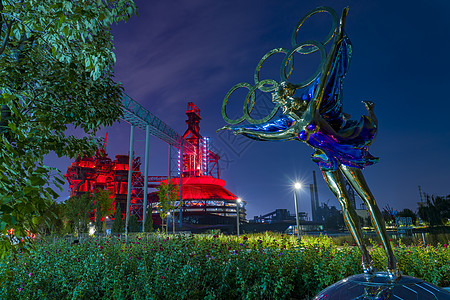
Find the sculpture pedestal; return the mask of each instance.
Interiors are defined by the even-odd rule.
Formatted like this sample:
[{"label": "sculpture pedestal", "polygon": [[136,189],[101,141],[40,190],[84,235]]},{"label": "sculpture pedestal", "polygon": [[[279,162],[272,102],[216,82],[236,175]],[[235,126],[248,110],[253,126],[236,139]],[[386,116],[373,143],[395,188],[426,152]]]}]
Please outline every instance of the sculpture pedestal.
[{"label": "sculpture pedestal", "polygon": [[403,299],[407,300],[414,299],[420,300],[435,299],[446,299],[450,300],[450,293],[445,290],[424,281],[420,279],[408,276],[402,276],[397,282],[390,282],[385,272],[377,272],[375,276],[369,279],[363,274],[354,275],[346,278],[322,290],[315,298],[315,300],[348,300],[352,299],[365,300]]}]

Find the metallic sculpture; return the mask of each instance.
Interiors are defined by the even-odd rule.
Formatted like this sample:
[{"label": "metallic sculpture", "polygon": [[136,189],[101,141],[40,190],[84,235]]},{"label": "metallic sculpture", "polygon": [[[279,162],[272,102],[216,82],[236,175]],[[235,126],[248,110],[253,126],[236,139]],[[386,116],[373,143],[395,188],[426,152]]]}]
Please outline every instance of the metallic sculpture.
[{"label": "metallic sculpture", "polygon": [[[362,254],[362,265],[365,277],[384,276],[391,282],[398,280],[401,276],[386,231],[383,217],[363,176],[362,169],[377,162],[378,158],[372,156],[368,151],[368,147],[375,138],[377,130],[377,120],[374,113],[374,103],[367,101],[363,102],[368,112],[368,116],[362,116],[359,122],[350,120],[350,116],[342,111],[342,98],[343,82],[348,69],[353,48],[344,30],[348,8],[344,9],[340,19],[332,8],[320,7],[311,11],[299,21],[292,35],[292,49],[279,48],[269,51],[258,63],[254,76],[255,85],[240,83],[232,87],[223,101],[222,114],[225,121],[230,124],[219,129],[226,129],[253,139],[264,141],[271,140],[296,140],[304,142],[315,150],[312,159],[320,167],[327,185],[337,198],[342,207],[345,221]],[[364,202],[369,212],[374,226],[380,238],[387,255],[387,273],[376,273],[372,266],[372,260],[364,244],[362,233],[358,218],[352,206],[345,185],[344,177],[348,180],[352,187]],[[313,41],[297,42],[298,31],[308,18],[319,12],[327,12],[333,18],[333,26],[323,42]],[[321,57],[321,62],[313,75],[303,82],[295,83],[289,81],[294,65],[294,54],[308,54],[318,52]],[[264,62],[274,53],[284,53],[285,56],[281,66],[279,83],[272,79],[260,80],[259,73]],[[250,115],[255,106],[257,89],[261,92],[272,92],[272,100],[275,106],[269,115],[259,120],[253,119]],[[243,116],[237,119],[229,119],[226,110],[227,103],[231,94],[239,88],[245,88],[249,90],[243,105]],[[334,37],[328,56],[325,47]],[[237,125],[245,120],[251,125]],[[283,113],[278,113],[280,107]]]}]

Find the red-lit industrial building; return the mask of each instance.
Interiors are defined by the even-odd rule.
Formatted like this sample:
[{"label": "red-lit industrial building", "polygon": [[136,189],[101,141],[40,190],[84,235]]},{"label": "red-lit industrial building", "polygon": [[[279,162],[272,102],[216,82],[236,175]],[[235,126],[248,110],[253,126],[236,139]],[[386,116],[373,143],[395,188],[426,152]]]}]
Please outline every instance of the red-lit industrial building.
[{"label": "red-lit industrial building", "polygon": [[[181,160],[181,152],[178,153],[178,176],[170,179],[172,184],[178,185],[182,191],[182,204],[180,210],[175,211],[175,220],[179,223],[179,217],[181,212],[183,227],[192,230],[202,230],[210,228],[222,228],[228,230],[236,224],[238,197],[225,188],[225,181],[219,178],[219,156],[210,150],[209,138],[200,136],[200,110],[190,101],[186,113],[188,117],[186,121],[188,128],[182,137],[193,146],[194,151],[186,151]],[[121,205],[121,211],[125,216],[128,184],[128,155],[116,155],[114,162],[109,158],[104,147],[99,149],[94,157],[86,157],[78,158],[68,169],[66,175],[72,196],[88,192],[92,192],[96,189],[109,189],[115,199],[114,205]],[[141,163],[139,157],[135,157],[133,161],[133,171],[131,193],[131,213],[137,215],[138,221],[142,219],[144,188],[144,177],[140,170]],[[148,193],[148,202],[152,207],[152,217],[155,225],[161,224],[158,208],[158,200],[157,192]],[[168,183],[167,177],[157,176],[149,176],[149,187],[154,187],[162,182]],[[239,213],[240,220],[244,222],[246,218],[245,207],[241,203]],[[180,187],[180,172],[182,176],[182,184]]]}]

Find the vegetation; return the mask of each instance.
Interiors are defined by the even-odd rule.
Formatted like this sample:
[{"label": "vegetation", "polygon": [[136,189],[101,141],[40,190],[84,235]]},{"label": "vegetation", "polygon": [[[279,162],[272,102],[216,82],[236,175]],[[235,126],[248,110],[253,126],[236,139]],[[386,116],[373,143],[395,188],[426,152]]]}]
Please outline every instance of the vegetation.
[{"label": "vegetation", "polygon": [[94,196],[95,200],[99,203],[100,207],[100,218],[103,219],[103,224],[101,230],[97,232],[103,232],[103,228],[107,229],[106,228],[106,218],[110,216],[114,213],[114,198],[110,190],[105,190],[99,189],[94,192]]},{"label": "vegetation", "polygon": [[412,210],[406,208],[404,209],[398,213],[398,217],[402,217],[409,218],[407,217],[411,218],[412,224],[416,224],[417,216]]},{"label": "vegetation", "polygon": [[146,217],[146,218],[144,226],[144,232],[153,232],[153,226],[152,209],[150,204],[147,210]]},{"label": "vegetation", "polygon": [[[14,260],[10,257],[0,262],[0,298],[19,299],[206,299],[303,299],[310,297],[331,284],[352,274],[361,273],[361,256],[357,247],[346,245],[338,248],[329,237],[302,237],[300,245],[293,236],[267,234],[236,236],[208,235],[196,236],[192,235],[167,237],[159,235],[138,236],[127,244],[119,237],[89,239],[81,240],[79,245],[70,246],[70,241],[60,240],[54,243],[40,242],[31,254],[18,257]],[[415,276],[440,286],[450,286],[450,251],[447,245],[430,246],[426,245],[408,246],[402,244],[392,245],[401,269],[405,275]],[[378,270],[384,269],[386,258],[382,248],[376,245],[370,251]]]},{"label": "vegetation", "polygon": [[91,213],[94,209],[94,199],[92,194],[88,193],[85,193],[80,195],[71,197],[65,201],[65,214],[67,218],[68,222],[72,224],[72,226],[78,234],[87,232],[89,218]]},{"label": "vegetation", "polygon": [[[123,93],[121,86],[113,81],[113,68],[115,61],[110,25],[127,20],[137,11],[133,0],[74,1],[70,0],[0,0],[0,80],[1,84],[0,105],[1,110],[0,129],[1,150],[0,155],[0,213],[0,257],[13,249],[10,238],[4,235],[11,229],[18,238],[26,236],[26,231],[36,232],[46,211],[58,195],[48,184],[52,182],[58,186],[64,182],[61,175],[55,177],[51,172],[59,172],[43,164],[43,157],[51,152],[75,159],[80,153],[91,154],[98,148],[98,141],[94,136],[99,126],[109,126],[118,119],[121,113],[120,102]],[[87,137],[79,138],[67,134],[68,124],[82,129]],[[23,251],[28,250],[26,241],[16,245]]]},{"label": "vegetation", "polygon": [[[169,212],[179,208],[181,204],[179,200],[179,187],[173,184],[169,181],[168,183],[162,182],[158,188],[157,186],[159,201],[158,208],[160,212],[160,216],[162,220],[162,227],[166,226],[166,233],[168,232],[168,228],[167,219]],[[166,220],[166,222],[163,221]]]},{"label": "vegetation", "polygon": [[95,233],[102,233],[103,231],[103,226],[101,210],[100,201],[96,201],[95,206]]},{"label": "vegetation", "polygon": [[450,195],[444,197],[442,196],[432,196],[426,195],[426,202],[419,206],[418,214],[421,219],[429,224],[429,225],[434,226],[442,225],[446,223],[450,220]]},{"label": "vegetation", "polygon": [[112,223],[111,233],[121,233],[124,231],[124,227],[120,205],[118,204],[115,211],[114,220],[113,225]]},{"label": "vegetation", "polygon": [[129,232],[135,232],[133,233],[139,232],[139,226],[138,221],[135,215],[134,214],[130,216],[129,225]]},{"label": "vegetation", "polygon": [[65,207],[64,203],[58,203],[54,201],[51,201],[48,208],[43,215],[43,219],[41,224],[39,226],[38,231],[44,234],[61,234],[65,231],[67,222],[65,216]]}]

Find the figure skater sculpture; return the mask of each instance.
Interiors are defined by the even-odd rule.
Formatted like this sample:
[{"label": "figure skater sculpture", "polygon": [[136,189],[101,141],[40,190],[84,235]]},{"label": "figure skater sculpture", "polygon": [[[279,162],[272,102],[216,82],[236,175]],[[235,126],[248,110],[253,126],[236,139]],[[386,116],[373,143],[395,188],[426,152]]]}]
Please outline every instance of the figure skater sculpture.
[{"label": "figure skater sculpture", "polygon": [[[278,140],[296,140],[304,142],[315,150],[312,160],[318,164],[328,186],[340,203],[346,224],[362,253],[362,265],[364,272],[368,277],[375,276],[375,271],[372,266],[372,260],[364,244],[361,228],[356,212],[352,206],[345,185],[345,177],[364,203],[371,217],[372,222],[380,238],[387,255],[387,273],[383,273],[393,282],[401,277],[386,231],[383,217],[363,176],[362,169],[377,162],[378,158],[372,156],[368,151],[368,147],[375,138],[377,130],[377,120],[373,112],[374,104],[368,101],[363,102],[368,111],[368,116],[362,116],[359,122],[353,121],[342,110],[342,100],[343,81],[349,66],[352,52],[351,43],[344,31],[344,27],[348,8],[344,9],[340,20],[334,10],[322,6],[310,12],[299,21],[292,37],[292,50],[280,48],[268,52],[261,60],[256,69],[254,86],[247,83],[240,83],[231,88],[224,100],[222,110],[224,120],[230,124],[219,129],[226,129],[253,139],[265,141]],[[310,41],[300,43],[296,41],[298,31],[306,19],[319,12],[327,12],[333,17],[333,27],[324,42]],[[293,57],[294,53],[307,54],[318,51],[322,59],[316,73],[305,81],[297,84],[289,82],[293,67]],[[281,78],[280,82],[271,79],[259,80],[259,72],[265,60],[275,53],[286,53],[281,68]],[[226,113],[226,105],[231,94],[240,87],[249,89],[244,104],[242,118],[231,120]],[[255,120],[250,115],[255,105],[257,89],[263,92],[272,92],[272,100],[275,104],[273,111],[263,119]],[[328,55],[326,55],[325,45],[335,36]],[[250,125],[236,125],[245,120],[249,121]],[[282,108],[282,114],[277,114],[278,108]]]}]

